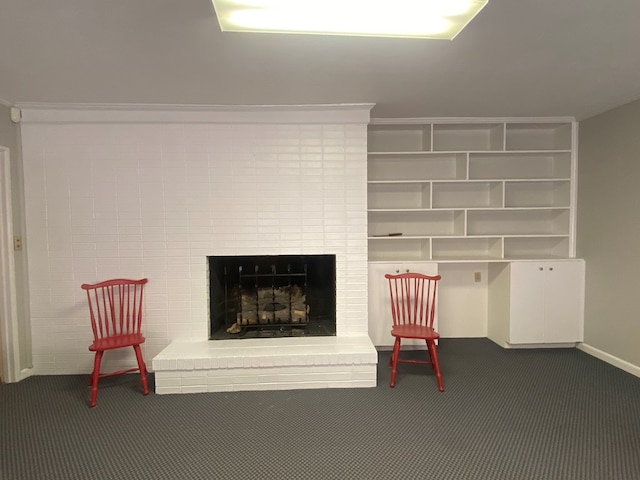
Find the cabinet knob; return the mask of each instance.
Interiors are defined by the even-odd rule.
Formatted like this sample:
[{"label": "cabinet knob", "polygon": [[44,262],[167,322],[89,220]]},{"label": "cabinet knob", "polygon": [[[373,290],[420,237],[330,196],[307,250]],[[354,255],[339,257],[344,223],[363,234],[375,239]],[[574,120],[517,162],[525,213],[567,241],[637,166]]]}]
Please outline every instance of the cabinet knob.
[{"label": "cabinet knob", "polygon": [[553,267],[549,267],[549,270],[552,271],[553,271]]},{"label": "cabinet knob", "polygon": [[396,272],[397,274],[401,272],[400,271],[399,269],[396,269]]},{"label": "cabinet knob", "polygon": [[410,271],[410,269],[406,269],[406,273],[409,273]]},{"label": "cabinet knob", "polygon": [[543,271],[543,267],[539,267],[539,270],[542,271]]}]

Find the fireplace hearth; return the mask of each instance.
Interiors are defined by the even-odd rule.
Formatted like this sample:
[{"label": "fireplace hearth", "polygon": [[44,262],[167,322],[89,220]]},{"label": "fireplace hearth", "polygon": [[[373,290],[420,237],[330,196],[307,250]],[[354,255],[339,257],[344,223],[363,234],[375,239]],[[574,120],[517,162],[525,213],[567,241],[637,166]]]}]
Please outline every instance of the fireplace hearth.
[{"label": "fireplace hearth", "polygon": [[335,255],[265,255],[261,256],[209,256],[210,340],[217,340],[274,337],[336,336],[336,290]]}]

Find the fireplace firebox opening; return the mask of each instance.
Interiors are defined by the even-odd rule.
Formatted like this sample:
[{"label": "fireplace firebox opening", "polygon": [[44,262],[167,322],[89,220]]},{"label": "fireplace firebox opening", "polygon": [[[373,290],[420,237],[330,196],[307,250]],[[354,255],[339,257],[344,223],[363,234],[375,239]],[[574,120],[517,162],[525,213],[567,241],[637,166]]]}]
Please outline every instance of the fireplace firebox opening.
[{"label": "fireplace firebox opening", "polygon": [[209,256],[210,340],[298,336],[336,336],[336,268],[335,255],[263,255],[259,256]]}]

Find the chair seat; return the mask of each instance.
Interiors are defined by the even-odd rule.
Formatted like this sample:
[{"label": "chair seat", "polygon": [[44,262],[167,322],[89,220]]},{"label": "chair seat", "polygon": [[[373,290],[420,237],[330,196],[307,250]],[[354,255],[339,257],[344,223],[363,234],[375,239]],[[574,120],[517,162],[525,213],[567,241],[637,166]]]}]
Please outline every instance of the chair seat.
[{"label": "chair seat", "polygon": [[137,345],[141,344],[145,342],[145,337],[141,334],[125,334],[123,335],[118,335],[95,340],[89,347],[89,351],[101,351]]},{"label": "chair seat", "polygon": [[432,340],[439,339],[439,334],[431,327],[416,325],[398,325],[392,327],[391,335],[395,337],[409,338],[420,339],[434,339]]}]

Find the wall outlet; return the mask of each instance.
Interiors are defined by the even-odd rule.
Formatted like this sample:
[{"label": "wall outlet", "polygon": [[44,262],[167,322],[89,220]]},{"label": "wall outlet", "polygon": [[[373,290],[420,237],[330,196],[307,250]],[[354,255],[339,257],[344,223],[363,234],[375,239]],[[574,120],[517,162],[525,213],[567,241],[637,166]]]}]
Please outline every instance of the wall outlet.
[{"label": "wall outlet", "polygon": [[476,283],[480,283],[481,281],[481,272],[474,272],[474,282]]},{"label": "wall outlet", "polygon": [[19,236],[14,236],[13,239],[13,247],[15,251],[21,251],[22,249],[22,238]]}]

